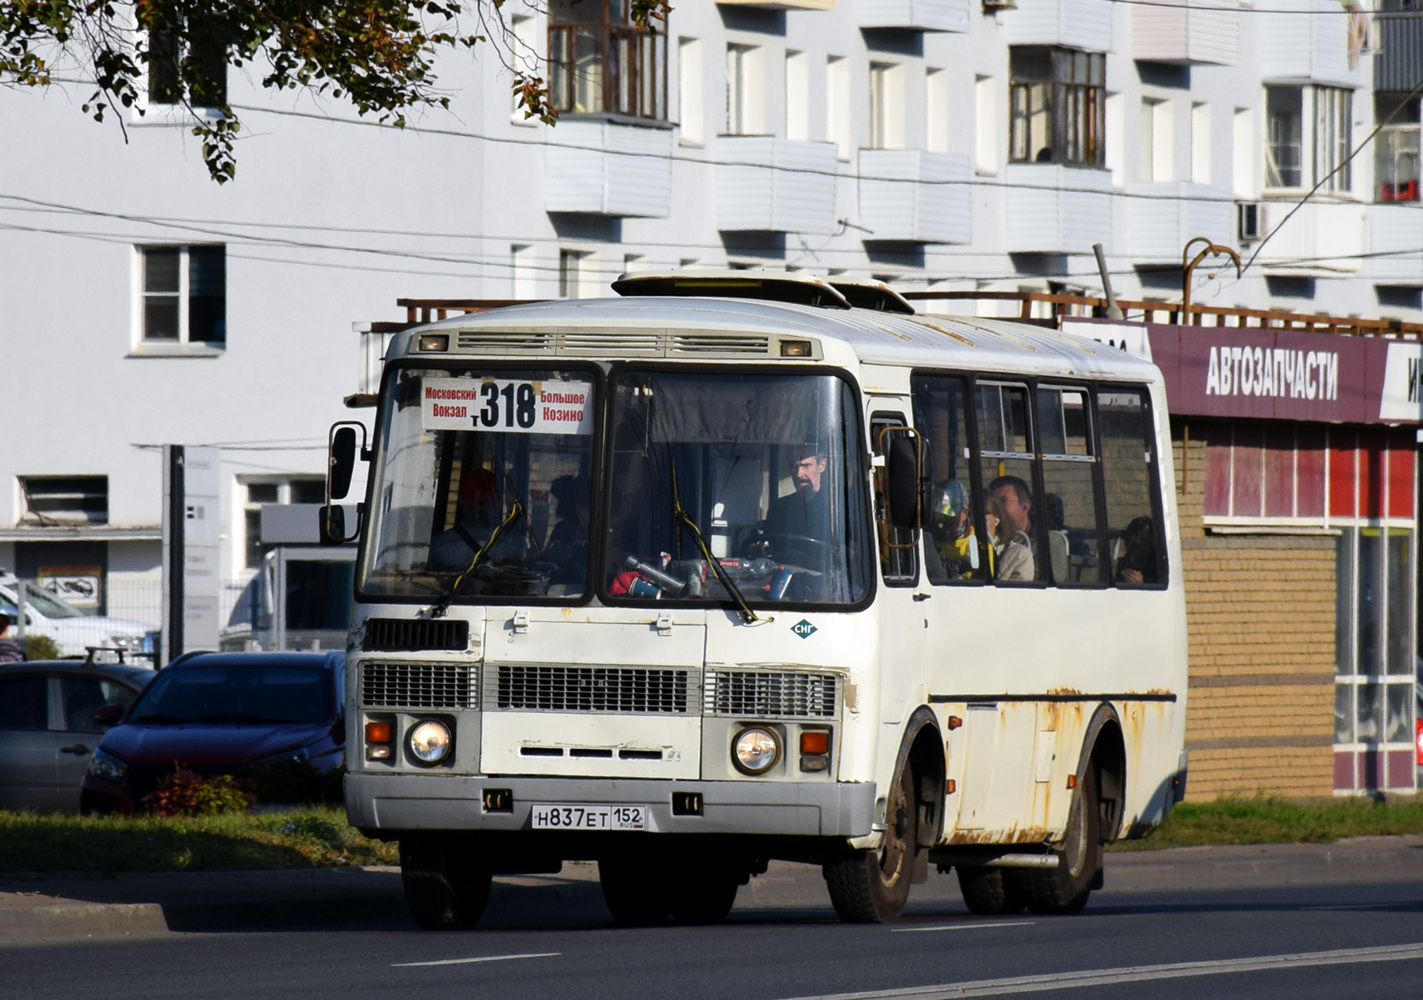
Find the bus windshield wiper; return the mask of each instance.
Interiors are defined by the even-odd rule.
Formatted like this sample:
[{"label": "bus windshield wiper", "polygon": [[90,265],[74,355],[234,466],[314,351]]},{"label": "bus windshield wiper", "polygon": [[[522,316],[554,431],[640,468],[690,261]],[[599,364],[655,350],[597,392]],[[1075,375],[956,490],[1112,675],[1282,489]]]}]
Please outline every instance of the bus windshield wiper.
[{"label": "bus windshield wiper", "polygon": [[445,616],[449,606],[459,593],[476,568],[484,554],[492,549],[496,543],[523,513],[523,507],[517,496],[513,501],[509,515],[497,526],[483,546],[476,548],[469,564],[459,575],[444,596],[428,609],[431,618],[441,618]]},{"label": "bus windshield wiper", "polygon": [[675,461],[671,469],[672,476],[673,508],[674,519],[688,530],[703,558],[714,575],[736,604],[745,624],[768,622],[774,619],[759,616],[750,607],[739,588],[726,572],[719,560],[712,555],[700,529],[682,505],[680,499]]}]

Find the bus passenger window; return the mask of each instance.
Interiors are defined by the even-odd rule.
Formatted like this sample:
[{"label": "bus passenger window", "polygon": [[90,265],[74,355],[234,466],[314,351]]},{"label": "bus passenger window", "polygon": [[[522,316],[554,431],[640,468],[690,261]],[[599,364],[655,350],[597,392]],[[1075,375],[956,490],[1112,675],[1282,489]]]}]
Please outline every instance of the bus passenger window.
[{"label": "bus passenger window", "polygon": [[1041,515],[1034,493],[1034,460],[1028,417],[1027,387],[979,382],[976,388],[976,409],[980,442],[981,480],[984,489],[985,521],[989,543],[986,553],[991,575],[999,584],[1029,582],[1045,579],[1044,560],[1039,539]]},{"label": "bus passenger window", "polygon": [[987,563],[979,547],[980,540],[974,528],[980,512],[973,511],[970,499],[973,495],[966,416],[966,394],[963,379],[950,377],[916,376],[912,380],[915,424],[921,435],[927,491],[924,501],[925,569],[930,582],[935,585],[955,583],[982,583],[987,577]]},{"label": "bus passenger window", "polygon": [[[918,582],[917,552],[918,531],[893,526],[889,522],[888,499],[886,493],[885,468],[876,469],[876,521],[880,544],[882,577],[891,586],[910,586]],[[872,445],[876,454],[888,455],[892,441],[897,437],[913,435],[912,431],[905,430],[906,419],[902,414],[877,412],[871,417]]]},{"label": "bus passenger window", "polygon": [[1094,461],[1091,453],[1085,390],[1041,386],[1036,393],[1039,436],[1043,458],[1044,493],[1040,510],[1046,537],[1049,569],[1052,581],[1059,586],[1091,585],[1101,582],[1095,490]]},{"label": "bus passenger window", "polygon": [[1166,584],[1167,576],[1163,544],[1153,502],[1157,479],[1154,458],[1155,451],[1152,427],[1144,390],[1100,389],[1097,398],[1097,412],[1100,429],[1107,519],[1107,540],[1112,580],[1120,587]]}]

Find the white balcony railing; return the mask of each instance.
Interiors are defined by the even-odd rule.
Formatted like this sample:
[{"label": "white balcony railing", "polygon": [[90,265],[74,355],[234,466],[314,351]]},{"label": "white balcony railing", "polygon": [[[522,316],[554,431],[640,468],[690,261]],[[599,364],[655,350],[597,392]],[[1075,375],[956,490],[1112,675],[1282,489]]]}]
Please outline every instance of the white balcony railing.
[{"label": "white balcony railing", "polygon": [[1055,45],[1095,52],[1113,52],[1114,9],[1118,6],[1109,0],[1017,0],[1017,9],[1003,11],[998,17],[1006,24],[1009,45]]},{"label": "white balcony railing", "polygon": [[1008,165],[1006,170],[1007,232],[1009,253],[1060,253],[1091,254],[1094,242],[1110,246],[1112,233],[1111,174],[1105,170],[1070,168],[1056,164],[1021,163]]},{"label": "white balcony railing", "polygon": [[965,32],[969,30],[971,0],[858,0],[855,6],[857,26],[861,28],[894,28],[926,31]]},{"label": "white balcony railing", "polygon": [[1423,285],[1423,238],[1423,203],[1371,204],[1365,210],[1368,252],[1375,255],[1368,259],[1367,272],[1370,280],[1407,285]]},{"label": "white balcony railing", "polygon": [[1333,0],[1281,0],[1273,5],[1280,11],[1270,16],[1269,30],[1259,33],[1259,78],[1266,80],[1305,80],[1351,86],[1368,85],[1360,68],[1368,65],[1357,60],[1358,48],[1354,49],[1356,64],[1351,69],[1349,33],[1353,19],[1339,14],[1341,7]]},{"label": "white balcony railing", "polygon": [[[1258,257],[1260,264],[1277,272],[1284,268],[1292,272],[1325,274],[1357,272],[1360,268],[1365,226],[1365,206],[1355,203],[1306,203],[1290,216],[1294,203],[1289,201],[1263,202],[1262,234],[1274,232]],[[1417,246],[1417,230],[1413,235],[1413,245]]]},{"label": "white balcony railing", "polygon": [[1134,59],[1180,64],[1234,65],[1238,58],[1240,23],[1238,3],[1233,0],[1158,0],[1158,6],[1139,6],[1132,9],[1132,55]]},{"label": "white balcony railing", "polygon": [[859,224],[869,231],[865,239],[927,243],[967,243],[971,241],[970,160],[966,157],[912,150],[860,149],[858,163]]},{"label": "white balcony railing", "polygon": [[1139,262],[1179,264],[1186,241],[1203,236],[1215,243],[1234,246],[1236,242],[1233,226],[1235,207],[1229,191],[1200,184],[1178,182],[1141,184],[1129,189],[1130,238],[1128,246],[1119,250]]},{"label": "white balcony railing", "polygon": [[793,141],[773,136],[722,136],[716,140],[716,208],[718,229],[725,231],[760,231],[829,235],[836,230],[835,200],[837,157],[834,143]]},{"label": "white balcony railing", "polygon": [[580,213],[608,216],[665,218],[670,216],[673,134],[670,129],[616,123],[604,120],[568,119],[545,131],[545,210],[549,212]]}]

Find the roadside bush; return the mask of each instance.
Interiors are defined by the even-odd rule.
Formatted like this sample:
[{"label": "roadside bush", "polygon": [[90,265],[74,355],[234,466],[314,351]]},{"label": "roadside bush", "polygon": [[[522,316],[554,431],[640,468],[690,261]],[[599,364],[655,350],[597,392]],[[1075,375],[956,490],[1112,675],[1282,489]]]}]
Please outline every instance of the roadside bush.
[{"label": "roadside bush", "polygon": [[344,767],[322,772],[304,760],[279,760],[254,769],[256,800],[264,805],[271,804],[290,805],[294,804],[339,805],[343,802],[343,785]]},{"label": "roadside bush", "polygon": [[44,635],[31,633],[26,635],[23,646],[26,658],[31,661],[42,660],[51,660],[60,658],[59,646],[52,637]]},{"label": "roadside bush", "polygon": [[204,779],[188,769],[177,767],[172,775],[167,776],[154,792],[142,799],[141,805],[146,812],[165,817],[208,815],[245,812],[255,803],[255,797],[250,782],[236,780],[227,775]]}]

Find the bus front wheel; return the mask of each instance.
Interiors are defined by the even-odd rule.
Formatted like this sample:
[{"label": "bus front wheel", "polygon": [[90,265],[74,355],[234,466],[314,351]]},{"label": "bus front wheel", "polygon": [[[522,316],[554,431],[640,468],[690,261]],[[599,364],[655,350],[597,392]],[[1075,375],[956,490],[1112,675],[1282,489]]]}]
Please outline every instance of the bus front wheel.
[{"label": "bus front wheel", "polygon": [[913,776],[907,763],[892,788],[886,806],[884,839],[879,851],[859,851],[850,856],[825,863],[823,872],[836,913],[842,921],[852,923],[888,923],[898,919],[908,899],[917,848],[917,821],[918,809]]},{"label": "bus front wheel", "polygon": [[426,834],[402,837],[399,842],[402,882],[408,906],[417,925],[426,930],[437,930],[474,927],[483,915],[489,896],[492,879],[491,870],[470,859],[473,852],[462,849],[453,837]]},{"label": "bus front wheel", "polygon": [[1024,872],[1030,912],[1037,914],[1075,914],[1083,909],[1102,868],[1103,852],[1100,836],[1100,810],[1095,762],[1087,767],[1085,776],[1071,805],[1064,840],[1054,852],[1059,862],[1056,868]]},{"label": "bus front wheel", "polygon": [[614,919],[621,923],[635,925],[659,924],[666,920],[672,908],[672,897],[666,867],[648,859],[620,858],[599,859],[599,878],[605,902]]}]

